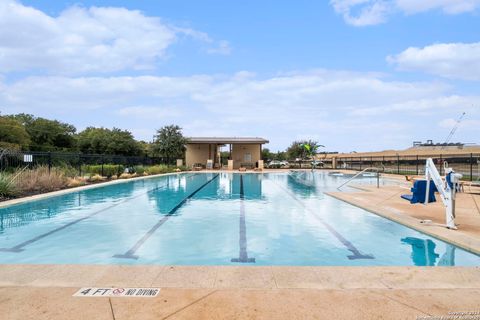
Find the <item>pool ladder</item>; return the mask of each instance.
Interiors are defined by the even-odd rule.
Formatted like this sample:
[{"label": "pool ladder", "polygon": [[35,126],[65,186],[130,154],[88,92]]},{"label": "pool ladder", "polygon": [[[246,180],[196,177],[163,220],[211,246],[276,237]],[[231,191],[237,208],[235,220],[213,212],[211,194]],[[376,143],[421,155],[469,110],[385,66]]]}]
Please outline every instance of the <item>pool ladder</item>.
[{"label": "pool ladder", "polygon": [[339,190],[353,180],[362,174],[368,171],[372,171],[378,173],[376,174],[377,182],[377,188],[379,188],[379,182],[380,172],[379,174],[380,169],[375,167],[368,167],[370,168],[366,168],[356,174],[351,178],[337,187],[338,191]]}]

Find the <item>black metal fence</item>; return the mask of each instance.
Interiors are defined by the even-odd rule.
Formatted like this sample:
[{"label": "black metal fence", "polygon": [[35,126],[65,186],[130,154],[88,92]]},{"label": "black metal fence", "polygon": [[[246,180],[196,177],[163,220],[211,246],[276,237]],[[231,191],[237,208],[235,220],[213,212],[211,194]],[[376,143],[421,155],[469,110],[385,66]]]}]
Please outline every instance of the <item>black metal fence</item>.
[{"label": "black metal fence", "polygon": [[[445,165],[452,168],[458,173],[463,174],[463,180],[474,181],[480,180],[480,154],[468,153],[470,154],[438,155],[405,155],[391,156],[369,157],[337,157],[335,168],[340,169],[362,170],[371,167],[378,168],[381,172],[394,174],[409,175],[423,175],[425,172],[425,163],[427,158],[432,158],[437,167],[438,171],[443,175]],[[333,168],[333,163],[332,159],[322,160],[325,168]]]},{"label": "black metal fence", "polygon": [[13,171],[19,168],[32,168],[40,166],[46,166],[50,169],[54,167],[70,167],[80,175],[82,175],[82,168],[88,165],[99,165],[103,167],[105,165],[116,165],[126,167],[141,165],[145,166],[162,164],[169,165],[174,165],[177,159],[171,159],[159,157],[135,156],[109,155],[72,153],[50,152],[22,151],[17,151],[4,149],[0,149],[0,171]]}]

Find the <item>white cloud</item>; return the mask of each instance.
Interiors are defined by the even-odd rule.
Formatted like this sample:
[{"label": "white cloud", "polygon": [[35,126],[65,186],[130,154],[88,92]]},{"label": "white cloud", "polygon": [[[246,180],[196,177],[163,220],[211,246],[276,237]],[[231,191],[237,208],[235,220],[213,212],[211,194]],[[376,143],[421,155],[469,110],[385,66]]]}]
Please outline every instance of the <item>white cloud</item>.
[{"label": "white cloud", "polygon": [[126,107],[119,109],[118,114],[122,116],[139,119],[147,120],[173,118],[178,117],[185,114],[181,113],[178,108],[170,106],[169,107],[155,106],[134,106],[132,107]]},{"label": "white cloud", "polygon": [[0,5],[0,68],[3,72],[40,70],[52,74],[71,74],[104,73],[126,70],[152,69],[157,61],[166,57],[168,48],[172,46],[181,34],[206,43],[214,49],[222,48],[226,52],[225,43],[212,40],[207,34],[190,29],[180,28],[167,24],[157,17],[150,17],[137,10],[109,7],[94,7],[86,8],[75,6],[64,11],[57,17],[52,17],[37,9],[25,6],[15,0],[1,0]]},{"label": "white cloud", "polygon": [[208,49],[207,50],[208,53],[213,54],[228,55],[230,54],[232,50],[230,45],[228,41],[227,41],[224,40],[219,42],[217,47],[213,47]]},{"label": "white cloud", "polygon": [[[336,12],[342,15],[346,23],[355,26],[361,26],[376,25],[385,22],[387,16],[390,10],[389,2],[381,0],[330,0]],[[353,11],[358,11],[357,13],[353,13]]]},{"label": "white cloud", "polygon": [[480,5],[480,0],[331,0],[330,2],[336,12],[342,15],[346,23],[355,26],[364,26],[380,24],[386,21],[389,15],[397,12],[401,12],[405,14],[415,14],[432,10],[441,10],[447,14],[457,14],[475,11]]},{"label": "white cloud", "polygon": [[420,71],[447,78],[469,80],[480,80],[480,42],[475,43],[459,43],[437,44],[427,46],[423,48],[411,47],[397,55],[387,57],[387,61],[395,65],[401,70]]},{"label": "white cloud", "polygon": [[395,0],[397,7],[403,11],[408,14],[413,14],[430,10],[439,9],[448,14],[456,14],[473,11],[480,7],[480,0],[416,0]]},{"label": "white cloud", "polygon": [[[414,140],[429,138],[437,140],[444,138],[446,132],[436,125],[441,120],[457,116],[461,107],[473,119],[480,119],[480,112],[476,109],[467,107],[480,102],[480,97],[454,95],[451,87],[439,82],[407,82],[391,81],[380,75],[327,70],[311,70],[303,72],[286,73],[264,78],[246,71],[230,75],[203,75],[183,77],[138,76],[134,77],[32,77],[11,82],[0,82],[0,110],[4,113],[27,112],[71,122],[81,128],[90,125],[114,126],[133,129],[138,138],[150,139],[156,128],[166,124],[176,123],[182,126],[186,135],[263,136],[271,140],[270,148],[277,150],[285,147],[295,138],[308,136],[319,137],[320,142],[326,145],[328,150],[349,150],[353,144],[357,151],[407,146]],[[464,133],[474,135],[474,131],[464,129]]]}]

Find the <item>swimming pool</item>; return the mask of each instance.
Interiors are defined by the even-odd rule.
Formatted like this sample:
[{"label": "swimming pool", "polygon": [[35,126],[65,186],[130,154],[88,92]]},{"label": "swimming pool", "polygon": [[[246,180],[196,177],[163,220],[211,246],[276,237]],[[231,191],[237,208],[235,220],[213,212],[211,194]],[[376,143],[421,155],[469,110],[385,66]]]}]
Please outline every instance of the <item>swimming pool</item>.
[{"label": "swimming pool", "polygon": [[[186,173],[151,178],[109,185],[11,206],[0,209],[0,264],[150,264],[173,265],[337,265],[348,266],[375,265],[447,265],[480,265],[480,257],[449,244],[325,195],[346,179],[340,176],[332,176],[325,172],[303,172],[263,173]],[[374,178],[364,178],[363,183],[376,183]]]}]

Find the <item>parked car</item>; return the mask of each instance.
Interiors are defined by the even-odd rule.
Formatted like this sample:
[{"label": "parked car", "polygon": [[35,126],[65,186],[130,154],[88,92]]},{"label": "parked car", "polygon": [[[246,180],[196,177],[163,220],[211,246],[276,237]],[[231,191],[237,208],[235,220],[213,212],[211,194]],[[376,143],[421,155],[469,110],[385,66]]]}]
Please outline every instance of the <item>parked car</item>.
[{"label": "parked car", "polygon": [[313,160],[311,163],[312,167],[323,167],[324,165],[325,164],[321,161],[317,160]]},{"label": "parked car", "polygon": [[281,166],[284,167],[288,167],[289,165],[288,161],[287,161],[283,160],[285,161],[280,161]]},{"label": "parked car", "polygon": [[268,168],[282,168],[290,166],[288,165],[290,164],[286,161],[271,160],[267,165]]}]

